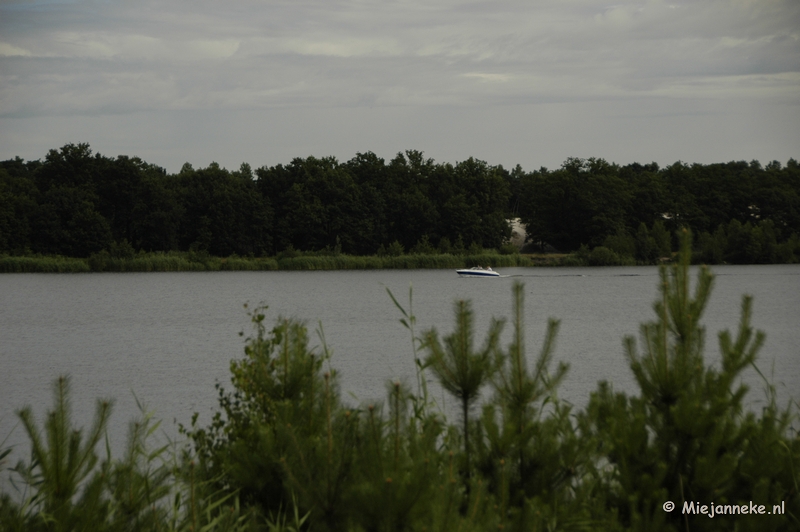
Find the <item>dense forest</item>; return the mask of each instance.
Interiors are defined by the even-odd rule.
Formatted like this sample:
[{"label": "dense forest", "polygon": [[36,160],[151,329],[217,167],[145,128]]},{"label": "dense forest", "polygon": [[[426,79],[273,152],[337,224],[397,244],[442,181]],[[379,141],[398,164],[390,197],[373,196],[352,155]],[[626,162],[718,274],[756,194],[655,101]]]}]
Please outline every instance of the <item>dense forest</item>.
[{"label": "dense forest", "polygon": [[696,235],[695,259],[710,263],[757,263],[796,262],[800,256],[800,165],[791,158],[784,167],[776,160],[763,167],[757,161],[703,165],[678,162],[661,169],[656,163],[620,166],[601,159],[567,159],[559,169],[527,172],[518,166],[511,170],[471,158],[455,164],[435,162],[416,150],[400,153],[388,163],[373,153],[360,153],[344,164],[331,157],[296,158],[288,164],[252,169],[246,162],[233,172],[214,164],[196,170],[188,163],[175,175],[135,157],[94,155],[88,144],[68,144],[33,162],[18,158],[0,162],[0,254],[86,257],[104,251],[113,253],[196,251],[219,257],[263,257],[308,252],[356,255],[398,255],[404,253],[464,253],[471,249],[501,249],[510,236],[509,219],[518,217],[527,226],[529,249],[574,252],[596,264],[627,257],[639,263],[652,263],[674,251],[676,229],[686,226]]}]

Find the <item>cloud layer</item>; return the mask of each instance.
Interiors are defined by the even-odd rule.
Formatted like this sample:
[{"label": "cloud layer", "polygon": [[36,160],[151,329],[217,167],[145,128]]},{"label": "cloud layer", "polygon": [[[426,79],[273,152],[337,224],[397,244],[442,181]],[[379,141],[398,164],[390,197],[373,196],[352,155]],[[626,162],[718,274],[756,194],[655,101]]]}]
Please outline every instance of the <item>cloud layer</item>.
[{"label": "cloud layer", "polygon": [[[779,105],[783,115],[800,116],[800,4],[794,0],[625,1],[612,5],[591,0],[497,1],[309,1],[203,0],[129,1],[33,1],[0,2],[0,119],[21,130],[19,138],[4,129],[1,139],[17,147],[33,141],[38,126],[70,117],[86,137],[101,136],[102,117],[117,117],[118,123],[141,129],[148,122],[142,117],[197,113],[225,121],[244,116],[296,115],[298,128],[315,129],[315,116],[377,109],[387,120],[409,115],[423,117],[455,112],[485,116],[486,110],[510,105],[538,122],[557,106],[588,110],[588,116],[603,120],[606,110],[615,110],[610,124],[632,120],[670,121],[681,114],[736,114],[747,108],[768,116]],[[140,131],[130,133],[128,151],[147,144]],[[436,138],[430,145],[384,147],[396,151],[412,147],[437,151]],[[798,147],[798,126],[783,131]],[[500,153],[512,139],[497,138]],[[466,119],[464,125],[496,127]],[[321,145],[313,154],[324,155],[327,145]],[[560,132],[558,123],[541,124]],[[675,152],[674,160],[687,157]]]}]

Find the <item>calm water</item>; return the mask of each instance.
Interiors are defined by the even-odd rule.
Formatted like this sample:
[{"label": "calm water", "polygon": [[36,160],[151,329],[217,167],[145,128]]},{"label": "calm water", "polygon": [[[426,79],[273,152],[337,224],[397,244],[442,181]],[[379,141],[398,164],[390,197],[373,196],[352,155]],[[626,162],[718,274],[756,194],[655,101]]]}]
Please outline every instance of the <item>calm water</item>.
[{"label": "calm water", "polygon": [[[134,394],[163,420],[167,435],[176,435],[176,422],[187,424],[194,411],[207,421],[216,402],[214,382],[228,383],[229,360],[241,356],[243,341],[238,332],[251,330],[242,304],[268,303],[268,320],[283,315],[306,319],[312,332],[322,322],[327,343],[333,351],[332,366],[340,372],[343,392],[353,404],[382,398],[386,379],[414,379],[410,335],[399,323],[400,314],[386,294],[386,286],[407,306],[409,286],[413,284],[413,303],[419,330],[435,325],[442,334],[452,329],[452,303],[460,298],[474,301],[479,344],[492,316],[511,315],[511,288],[514,278],[525,282],[528,356],[538,353],[548,316],[562,319],[555,357],[572,366],[560,393],[562,397],[582,407],[599,380],[610,380],[618,390],[635,392],[634,382],[626,365],[621,342],[624,335],[638,335],[638,323],[652,319],[658,274],[657,267],[507,269],[500,272],[514,277],[494,279],[460,279],[451,270],[413,270],[309,272],[245,272],[105,274],[8,274],[0,276],[0,443],[10,433],[5,446],[25,441],[14,411],[29,403],[40,420],[51,403],[51,383],[60,373],[72,375],[75,419],[88,427],[98,396],[116,399],[110,430],[113,447],[121,448],[128,422],[137,412]],[[782,401],[800,398],[800,266],[716,266],[715,289],[705,315],[708,360],[718,360],[716,332],[737,327],[742,293],[755,295],[753,325],[768,332],[758,365],[766,375],[773,375]],[[750,405],[756,407],[763,398],[763,385],[753,370],[744,377],[751,384]],[[503,341],[510,341],[510,326]]]}]

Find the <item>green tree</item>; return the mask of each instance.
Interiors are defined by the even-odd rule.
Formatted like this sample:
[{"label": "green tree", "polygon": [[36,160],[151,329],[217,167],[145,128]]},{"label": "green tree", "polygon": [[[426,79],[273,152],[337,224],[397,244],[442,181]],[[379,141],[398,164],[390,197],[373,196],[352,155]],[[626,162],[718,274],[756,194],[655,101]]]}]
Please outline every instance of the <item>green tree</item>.
[{"label": "green tree", "polygon": [[231,361],[233,391],[229,392],[218,386],[220,408],[207,428],[200,428],[195,425],[185,430],[192,441],[198,461],[198,476],[229,492],[238,491],[243,501],[260,509],[264,515],[274,514],[294,504],[305,513],[311,512],[320,523],[331,523],[340,519],[347,507],[342,503],[348,493],[346,481],[353,465],[356,418],[347,413],[340,402],[336,376],[322,367],[328,357],[325,346],[321,352],[309,347],[306,327],[298,321],[279,319],[275,327],[268,331],[264,321],[264,308],[258,308],[250,314],[256,333],[247,340],[244,359]]},{"label": "green tree", "polygon": [[58,254],[76,257],[86,257],[93,253],[106,248],[113,240],[111,229],[107,221],[95,208],[97,198],[93,192],[82,187],[53,187],[43,193],[32,223],[32,238],[33,250],[41,253]]},{"label": "green tree", "polygon": [[142,170],[142,174],[132,213],[133,224],[131,241],[136,248],[148,251],[176,251],[182,249],[179,241],[181,224],[186,208],[181,200],[181,189],[178,175],[168,175],[160,168],[149,166]]},{"label": "green tree", "polygon": [[453,333],[447,336],[441,341],[436,330],[432,328],[423,335],[424,340],[423,345],[429,354],[425,364],[436,376],[443,388],[457,399],[460,404],[462,420],[462,436],[464,444],[464,470],[465,480],[468,486],[471,476],[470,409],[478,398],[482,387],[489,381],[494,373],[500,333],[503,326],[503,321],[493,320],[483,348],[476,352],[474,345],[474,334],[473,327],[474,317],[470,302],[462,300],[455,303],[456,326]]},{"label": "green tree", "polygon": [[654,163],[644,165],[633,163],[620,168],[619,176],[626,184],[632,195],[631,201],[627,210],[626,225],[631,232],[635,231],[640,223],[645,223],[649,228],[655,222],[661,219],[662,215],[668,211],[667,204],[669,196],[663,177],[658,165]]},{"label": "green tree", "polygon": [[638,248],[639,244],[638,239],[639,235],[635,238],[630,235],[627,231],[620,229],[615,234],[607,236],[603,242],[603,246],[609,249],[615,253],[620,257],[626,257],[633,258],[638,255]]},{"label": "green tree", "polygon": [[388,182],[384,190],[384,201],[389,211],[387,215],[387,232],[389,241],[397,240],[407,249],[411,249],[426,233],[430,240],[437,241],[440,237],[436,229],[440,227],[443,219],[432,192],[437,181],[445,170],[437,166],[432,159],[426,159],[421,151],[409,150],[404,153],[399,153],[390,162],[387,169]]},{"label": "green tree", "polygon": [[22,254],[31,249],[31,221],[35,215],[37,206],[36,202],[37,192],[35,185],[23,166],[22,175],[13,175],[4,168],[0,166],[0,253],[7,253]]},{"label": "green tree", "polygon": [[582,243],[592,247],[602,245],[605,238],[625,229],[625,224],[632,197],[630,189],[619,176],[619,167],[602,159],[587,159],[569,158],[556,172],[536,173],[523,185],[520,212],[522,220],[531,231],[531,238],[566,251],[578,249]]},{"label": "green tree", "polygon": [[636,258],[638,261],[650,264],[655,262],[658,258],[658,249],[656,241],[654,237],[650,235],[646,225],[642,222],[640,223],[635,236]]},{"label": "green tree", "polygon": [[471,158],[457,164],[452,170],[456,188],[464,194],[461,205],[448,204],[442,210],[444,219],[457,216],[456,209],[462,208],[471,214],[472,219],[463,220],[463,224],[455,226],[451,225],[448,235],[462,234],[466,240],[466,245],[475,242],[487,248],[498,248],[511,234],[506,211],[510,193],[507,183],[503,176],[504,172],[501,167],[491,167],[486,162]]},{"label": "green tree", "polygon": [[[720,369],[707,365],[704,358],[705,331],[700,322],[711,291],[713,277],[706,268],[701,268],[692,295],[689,275],[690,237],[683,235],[680,262],[670,270],[661,267],[661,299],[655,303],[656,321],[642,325],[641,355],[634,337],[625,338],[626,353],[641,395],[614,394],[606,382],[592,396],[586,412],[610,465],[604,481],[610,507],[617,509],[622,526],[635,530],[729,530],[735,527],[748,530],[786,530],[800,509],[796,486],[800,443],[784,439],[791,417],[788,411],[780,410],[772,399],[759,418],[743,409],[747,387],[738,382],[743,370],[754,363],[765,336],[750,326],[752,299],[743,297],[741,322],[735,337],[726,331],[719,334],[721,357]],[[685,502],[741,504],[751,501],[767,504],[784,500],[791,516],[744,516],[718,515],[712,520],[705,516],[662,511],[664,501],[673,501],[680,510]],[[756,465],[767,453],[773,457],[759,469]]]},{"label": "green tree", "polygon": [[114,239],[108,220],[97,210],[101,202],[97,192],[97,184],[102,167],[106,161],[99,155],[93,156],[88,144],[67,144],[58,151],[50,150],[43,163],[35,170],[34,179],[39,193],[37,210],[31,224],[32,228],[31,237],[33,251],[79,257],[85,257],[107,247]]},{"label": "green tree", "polygon": [[388,245],[388,213],[387,195],[386,191],[390,184],[388,170],[384,159],[377,157],[373,152],[357,153],[354,158],[346,163],[347,170],[360,190],[362,201],[362,209],[356,248],[355,252],[359,254],[370,254],[381,245]]},{"label": "green tree", "polygon": [[725,256],[725,250],[727,246],[727,238],[725,232],[724,227],[720,225],[713,235],[705,232],[700,234],[698,239],[699,255],[699,260],[706,264],[718,264],[724,262]]},{"label": "green tree", "polygon": [[[524,285],[516,282],[513,288],[513,338],[506,351],[498,352],[497,370],[492,379],[496,395],[492,401],[484,406],[476,442],[478,458],[476,468],[488,482],[501,506],[499,511],[501,516],[507,515],[519,530],[532,529],[535,519],[528,510],[530,500],[545,500],[544,507],[556,508],[571,503],[565,488],[575,479],[578,471],[589,456],[581,447],[577,433],[570,420],[570,409],[558,401],[556,391],[566,375],[568,366],[560,362],[552,374],[550,367],[553,360],[559,321],[553,319],[549,320],[542,346],[532,369],[528,368],[524,334]],[[565,512],[561,517],[569,520],[570,516]]]},{"label": "green tree", "polygon": [[61,376],[55,385],[55,410],[48,412],[44,427],[44,441],[29,406],[17,412],[32,444],[32,462],[28,464],[20,463],[15,469],[30,486],[35,486],[38,496],[36,512],[29,525],[50,524],[47,528],[56,531],[69,531],[94,528],[95,522],[104,520],[108,508],[103,496],[103,474],[95,469],[99,461],[94,449],[104,436],[111,409],[110,401],[98,401],[94,422],[85,439],[82,431],[72,426],[69,398],[69,379]]},{"label": "green tree", "polygon": [[671,237],[662,220],[660,219],[654,222],[650,233],[654,240],[656,248],[659,258],[667,258],[671,257],[672,251]]},{"label": "green tree", "polygon": [[98,161],[99,166],[95,180],[95,188],[98,196],[97,207],[99,213],[108,221],[113,239],[119,241],[126,240],[130,242],[134,242],[134,231],[135,223],[134,212],[141,183],[142,175],[148,166],[138,158],[131,158],[124,156],[120,156],[113,160],[103,158]]},{"label": "green tree", "polygon": [[376,190],[372,187],[366,187],[369,202],[365,200],[361,189],[349,171],[353,165],[341,165],[333,156],[320,159],[309,157],[305,159],[294,159],[290,165],[258,170],[258,184],[263,194],[274,205],[275,233],[275,251],[286,250],[290,245],[295,249],[303,251],[334,250],[338,245],[344,253],[372,253],[379,244],[376,234],[382,234],[375,217]]},{"label": "green tree", "polygon": [[217,256],[240,255],[261,255],[267,252],[270,242],[270,225],[272,217],[270,206],[259,193],[249,171],[230,172],[222,168],[216,163],[212,163],[208,168],[196,170],[185,167],[178,177],[180,196],[183,205],[179,238],[182,249],[196,248]]}]

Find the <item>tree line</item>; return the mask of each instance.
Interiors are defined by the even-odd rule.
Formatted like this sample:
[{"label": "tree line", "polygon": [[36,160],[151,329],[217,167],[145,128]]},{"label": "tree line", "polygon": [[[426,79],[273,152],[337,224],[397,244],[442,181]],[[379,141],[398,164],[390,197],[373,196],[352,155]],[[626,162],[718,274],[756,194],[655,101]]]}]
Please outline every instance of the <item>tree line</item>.
[{"label": "tree line", "polygon": [[295,158],[287,165],[264,166],[254,170],[245,162],[234,172],[213,163],[197,170],[187,163],[175,174],[135,157],[94,155],[88,144],[68,144],[33,162],[17,158],[0,162],[0,253],[10,255],[42,254],[84,258],[104,250],[113,253],[197,251],[220,257],[235,255],[259,257],[306,252],[359,255],[396,255],[404,252],[459,253],[484,248],[500,249],[511,235],[507,219],[519,217],[526,226],[531,244],[539,249],[587,253],[597,247],[641,263],[651,263],[673,252],[677,228],[687,227],[697,235],[696,253],[708,262],[794,262],[800,254],[800,165],[792,158],[784,167],[776,160],[763,167],[756,161],[706,165],[677,163],[662,169],[655,164],[618,166],[601,159],[570,158],[557,170],[524,171],[518,164],[512,171],[472,158],[455,164],[435,162],[416,150],[398,154],[388,162],[373,153],[360,153],[343,163],[332,157]]},{"label": "tree line", "polygon": [[549,245],[562,250],[577,250],[579,256],[592,250],[602,264],[603,251],[649,263],[669,255],[677,244],[675,236],[679,228],[687,228],[696,235],[695,258],[706,263],[760,263],[795,262],[800,255],[800,165],[792,158],[785,167],[775,160],[764,167],[757,161],[702,165],[677,162],[663,169],[654,163],[643,165],[637,163],[621,166],[599,159],[569,158],[558,170],[550,171],[545,168],[529,173],[516,170],[518,178],[511,180],[519,203],[515,207],[527,227],[528,237],[543,247]]}]

